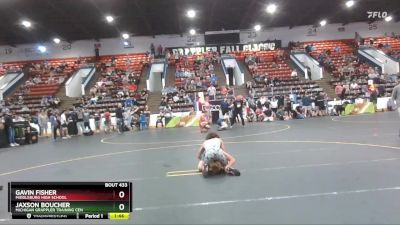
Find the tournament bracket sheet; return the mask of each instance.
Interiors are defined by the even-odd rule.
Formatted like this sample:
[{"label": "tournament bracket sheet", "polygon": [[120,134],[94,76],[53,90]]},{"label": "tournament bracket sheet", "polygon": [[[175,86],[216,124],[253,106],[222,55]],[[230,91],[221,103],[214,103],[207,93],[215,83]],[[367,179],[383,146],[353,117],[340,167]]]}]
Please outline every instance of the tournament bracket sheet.
[{"label": "tournament bracket sheet", "polygon": [[13,219],[99,219],[122,220],[128,220],[132,211],[132,182],[10,182],[8,185],[8,209]]}]

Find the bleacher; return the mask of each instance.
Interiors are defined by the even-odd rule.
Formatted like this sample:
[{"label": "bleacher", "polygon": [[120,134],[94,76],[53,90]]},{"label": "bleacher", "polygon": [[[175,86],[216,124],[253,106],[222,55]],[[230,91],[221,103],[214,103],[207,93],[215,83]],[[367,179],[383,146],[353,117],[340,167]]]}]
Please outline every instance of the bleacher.
[{"label": "bleacher", "polygon": [[[105,65],[107,67],[111,68],[115,68],[126,71],[129,70],[133,73],[135,77],[140,78],[143,68],[143,67],[147,62],[148,64],[148,58],[145,53],[141,53],[137,54],[114,55],[102,56],[100,59],[100,63]],[[114,58],[114,64],[112,61]]]},{"label": "bleacher", "polygon": [[[352,47],[350,46],[351,40],[330,40],[326,41],[306,42],[303,43],[304,46],[312,44],[315,46],[316,50],[311,52],[310,55],[317,60],[319,59],[320,54],[327,54],[328,51],[329,53],[328,57],[331,61],[334,64],[333,68],[328,68],[325,66],[326,69],[330,70],[334,77],[338,77],[339,75],[338,68],[346,65],[346,60],[344,56],[346,55],[350,55],[354,56]],[[335,52],[335,48],[340,48],[340,50]]]},{"label": "bleacher", "polygon": [[[8,108],[13,112],[14,112],[19,115],[23,116],[27,116],[34,115],[42,109],[50,107],[50,105],[46,106],[41,104],[42,98],[44,97],[38,96],[24,96],[23,100],[24,104],[18,104],[18,98],[15,96],[10,100],[15,103],[13,104]],[[29,110],[25,111],[22,108],[26,106]]]},{"label": "bleacher", "polygon": [[[364,97],[366,96],[365,90],[367,90],[363,86],[367,85],[368,77],[366,73],[371,66],[363,62],[359,61],[358,56],[354,52],[353,46],[355,41],[346,39],[344,40],[330,40],[324,41],[304,42],[303,45],[305,46],[310,44],[314,45],[316,49],[309,54],[318,61],[320,56],[322,53],[331,61],[333,66],[329,65],[324,65],[327,70],[334,76],[330,81],[333,88],[338,84],[344,85],[348,85],[350,81],[354,81],[358,84],[358,88],[354,89],[346,88],[346,93],[345,95],[347,98]],[[351,67],[355,70],[350,75],[350,71],[346,71]],[[340,76],[342,70],[343,77]],[[334,50],[339,47],[338,51]],[[388,86],[389,89],[392,86]]]},{"label": "bleacher", "polygon": [[[142,99],[139,93],[138,86],[142,77],[141,77],[144,66],[148,63],[148,57],[144,53],[142,54],[114,55],[100,57],[100,64],[99,68],[101,72],[99,79],[96,83],[97,84],[101,82],[106,95],[99,95],[99,100],[96,101],[96,104],[89,104],[90,100],[93,96],[88,95],[83,97],[84,103],[81,100],[74,105],[79,106],[83,106],[88,109],[92,113],[97,111],[104,112],[107,108],[113,113],[119,104],[123,103],[125,96],[120,96],[118,93],[123,90],[125,94],[129,91],[129,97],[135,98],[140,109],[140,111],[145,111],[146,99]],[[128,72],[130,77],[129,81],[123,81],[122,75],[123,76]],[[112,77],[110,73],[116,73]],[[108,82],[104,82],[105,79]]]},{"label": "bleacher", "polygon": [[378,38],[374,38],[373,46],[383,51],[390,56],[397,60],[400,60],[400,39],[391,37],[380,37]]},{"label": "bleacher", "polygon": [[255,97],[257,98],[263,96],[270,97],[280,95],[289,95],[290,93],[303,94],[307,93],[315,96],[324,90],[313,81],[298,80],[300,78],[292,78],[291,75],[292,70],[285,59],[285,56],[283,50],[273,50],[271,51],[243,52],[239,52],[235,53],[235,57],[239,60],[246,60],[249,58],[255,59],[256,67],[252,67],[252,62],[248,63],[249,69],[253,77],[254,78],[261,75],[267,78],[271,84],[275,81],[275,85],[267,85],[263,81],[259,82],[257,80],[253,86],[255,90]]},{"label": "bleacher", "polygon": [[[21,96],[19,95],[38,96],[53,96],[57,93],[64,83],[72,74],[79,66],[80,63],[89,61],[93,59],[92,57],[84,57],[79,59],[80,62],[75,58],[60,59],[35,61],[24,62],[25,64],[30,66],[30,76],[28,80],[18,89],[14,95]],[[40,78],[40,82],[36,83],[35,84],[32,80],[36,77]],[[57,68],[63,68],[62,70],[56,71]]]},{"label": "bleacher", "polygon": [[[286,78],[290,77],[291,71],[290,67],[286,61],[284,55],[283,50],[273,50],[269,51],[265,51],[249,52],[250,51],[242,52],[235,52],[234,55],[237,60],[242,60],[242,61],[246,59],[246,57],[252,56],[256,58],[257,67],[256,71],[252,71],[251,66],[249,68],[252,73],[253,77],[257,74],[267,74],[267,78],[272,79],[276,77],[279,78]],[[277,68],[273,68],[273,62],[277,63],[276,64]]]},{"label": "bleacher", "polygon": [[389,47],[389,49],[399,51],[400,49],[400,40],[392,37],[377,37],[379,38],[374,38],[373,46],[377,48],[380,48],[380,46],[388,45]]},{"label": "bleacher", "polygon": [[271,97],[280,95],[285,96],[294,93],[298,95],[303,95],[307,93],[313,96],[317,96],[317,95],[324,90],[318,86],[315,82],[316,81],[300,80],[297,78],[281,78],[278,85],[273,86],[269,87],[265,87],[265,85],[261,84],[257,84],[253,85],[254,90],[255,88],[256,93],[255,97],[258,98],[262,96]]},{"label": "bleacher", "polygon": [[[54,97],[59,90],[72,73],[79,67],[80,63],[93,60],[93,57],[79,57],[79,63],[77,58],[56,59],[48,60],[40,60],[5,63],[2,65],[10,70],[21,70],[25,67],[28,72],[26,81],[17,88],[13,95],[7,98],[7,104],[9,104],[9,109],[17,114],[25,116],[34,115],[42,109],[52,107],[50,108],[57,107],[57,105],[52,105]],[[47,104],[42,104],[42,98],[50,99],[51,105],[48,101]],[[23,104],[17,103],[21,97],[23,101]],[[36,78],[41,82],[34,82]]]},{"label": "bleacher", "polygon": [[[174,102],[171,98],[175,95],[179,95],[178,90],[183,89],[185,90],[185,92],[192,96],[199,92],[203,92],[207,98],[207,87],[210,87],[211,82],[208,78],[211,73],[208,70],[208,66],[211,62],[216,61],[216,56],[211,52],[200,54],[194,55],[182,56],[177,60],[170,60],[170,64],[176,66],[176,70],[179,74],[179,71],[186,71],[190,73],[190,77],[179,76],[175,75],[175,91],[170,91],[168,95],[165,96],[169,106],[171,107],[172,112],[185,112],[193,110],[193,103],[186,103],[181,97],[179,101]],[[203,87],[189,88],[185,88],[185,84],[187,79],[194,80],[196,87],[199,80]],[[222,99],[226,96],[221,93],[221,88],[216,84],[216,99]],[[171,89],[172,87],[167,87],[167,89]]]}]

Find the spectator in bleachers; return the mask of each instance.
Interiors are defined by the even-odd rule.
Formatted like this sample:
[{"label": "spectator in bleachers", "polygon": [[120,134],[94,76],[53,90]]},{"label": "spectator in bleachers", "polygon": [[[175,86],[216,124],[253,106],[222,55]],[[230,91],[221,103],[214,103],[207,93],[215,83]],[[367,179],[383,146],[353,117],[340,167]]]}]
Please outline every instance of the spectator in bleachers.
[{"label": "spectator in bleachers", "polygon": [[298,74],[296,70],[297,69],[293,69],[291,73],[291,77],[293,78],[297,78]]},{"label": "spectator in bleachers", "polygon": [[353,90],[357,90],[359,87],[357,83],[358,82],[352,81],[350,85],[350,89]]},{"label": "spectator in bleachers", "polygon": [[341,52],[341,47],[340,46],[336,46],[334,49],[334,51],[338,53]]},{"label": "spectator in bleachers", "polygon": [[163,54],[163,48],[161,44],[159,44],[159,46],[157,48],[157,56],[162,56]]},{"label": "spectator in bleachers", "polygon": [[148,92],[146,88],[143,88],[142,92],[141,90],[141,98],[146,100],[147,101],[148,96]]},{"label": "spectator in bleachers", "polygon": [[150,53],[151,55],[155,55],[156,51],[155,53],[155,47],[153,43],[151,43],[150,48]]},{"label": "spectator in bleachers", "polygon": [[212,85],[208,87],[207,91],[208,95],[210,98],[210,100],[215,100],[216,98],[216,92],[217,92],[215,87]]},{"label": "spectator in bleachers", "polygon": [[341,98],[341,97],[343,90],[343,86],[342,85],[338,83],[335,88],[335,92],[338,97]]}]

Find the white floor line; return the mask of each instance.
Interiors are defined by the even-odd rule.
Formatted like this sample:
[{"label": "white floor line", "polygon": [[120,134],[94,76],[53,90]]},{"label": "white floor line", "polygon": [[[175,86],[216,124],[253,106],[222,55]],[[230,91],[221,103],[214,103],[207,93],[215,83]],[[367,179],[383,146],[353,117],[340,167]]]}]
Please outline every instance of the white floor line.
[{"label": "white floor line", "polygon": [[[334,162],[330,163],[312,164],[308,164],[295,166],[291,166],[269,167],[265,168],[249,169],[241,169],[242,172],[253,173],[251,172],[268,171],[273,171],[289,169],[295,169],[308,168],[319,167],[338,166],[342,165],[361,164],[366,163],[383,162],[400,160],[400,158],[386,158],[382,159],[366,160],[361,160],[345,162]],[[169,179],[172,177],[146,177],[142,178],[134,178],[112,179],[110,180],[121,181],[139,181],[152,180],[165,179]]]},{"label": "white floor line", "polygon": [[254,169],[244,169],[240,171],[247,171],[249,172],[260,171],[278,170],[291,169],[306,168],[317,167],[332,166],[345,165],[358,164],[367,163],[380,162],[391,161],[400,160],[400,158],[384,158],[384,159],[364,160],[360,160],[344,162],[321,163],[319,164],[309,164],[294,166],[275,167],[271,167]]},{"label": "white floor line", "polygon": [[272,196],[268,196],[257,198],[241,199],[231,200],[215,201],[207,202],[191,203],[171,205],[157,206],[138,208],[134,208],[133,211],[155,210],[181,208],[197,207],[206,206],[217,205],[230,204],[247,203],[265,201],[283,200],[292,199],[307,198],[320,197],[325,197],[343,195],[355,194],[362,193],[368,193],[388,191],[400,191],[400,185],[395,187],[378,188],[372,189],[364,189],[356,190],[340,191],[330,192],[318,193],[304,194],[294,195]]},{"label": "white floor line", "polygon": [[[257,155],[270,155],[281,154],[292,153],[307,152],[311,152],[328,151],[334,151],[337,149],[327,148],[322,148],[318,149],[302,149],[298,150],[280,151],[275,151],[269,152],[255,153],[250,155],[250,154],[245,155],[243,156],[248,156],[248,155],[252,156]],[[240,155],[239,153],[238,155]]]}]

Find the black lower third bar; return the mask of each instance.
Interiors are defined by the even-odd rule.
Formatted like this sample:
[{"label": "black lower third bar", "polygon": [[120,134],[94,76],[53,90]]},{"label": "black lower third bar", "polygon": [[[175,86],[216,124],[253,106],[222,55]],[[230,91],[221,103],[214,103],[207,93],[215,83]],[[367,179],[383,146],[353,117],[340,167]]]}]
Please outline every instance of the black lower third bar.
[{"label": "black lower third bar", "polygon": [[45,214],[25,213],[12,213],[12,219],[62,219],[95,219],[93,220],[100,219],[108,219],[108,213],[84,213],[64,214]]}]

